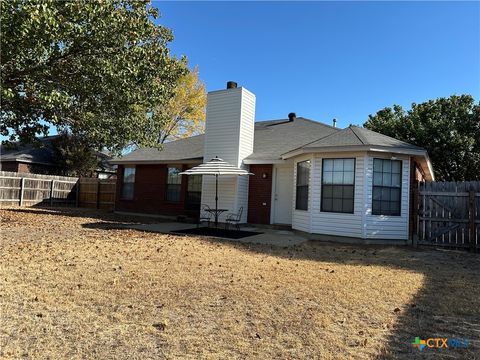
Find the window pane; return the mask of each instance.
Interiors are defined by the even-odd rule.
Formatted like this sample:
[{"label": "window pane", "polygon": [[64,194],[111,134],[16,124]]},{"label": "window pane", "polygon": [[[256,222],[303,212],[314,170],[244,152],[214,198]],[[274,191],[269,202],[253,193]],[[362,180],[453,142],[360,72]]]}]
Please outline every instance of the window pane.
[{"label": "window pane", "polygon": [[389,207],[390,202],[388,201],[381,201],[381,212],[386,215],[390,214],[390,205]]},{"label": "window pane", "polygon": [[383,172],[386,173],[391,173],[391,161],[389,160],[383,160]]},{"label": "window pane", "polygon": [[135,168],[133,167],[127,167],[125,168],[124,169],[124,175],[123,179],[124,183],[133,183],[135,179]]},{"label": "window pane", "polygon": [[340,199],[333,199],[333,202],[332,211],[337,212],[341,212],[342,210],[342,200]]},{"label": "window pane", "polygon": [[333,193],[332,197],[337,198],[342,198],[342,186],[333,186]]},{"label": "window pane", "polygon": [[375,214],[380,214],[381,212],[381,202],[376,200],[374,200],[372,204],[372,213]]},{"label": "window pane", "polygon": [[332,195],[332,190],[333,192],[332,186],[328,185],[324,185],[323,188],[323,197],[326,198],[330,198],[334,195]]},{"label": "window pane", "polygon": [[327,171],[329,172],[324,172],[323,179],[323,183],[328,184],[332,184],[333,182],[333,172]]},{"label": "window pane", "polygon": [[382,164],[382,160],[380,159],[374,159],[374,172],[382,172],[383,170]]},{"label": "window pane", "polygon": [[165,199],[168,201],[180,201],[180,191],[181,185],[173,184],[167,184],[166,194]]},{"label": "window pane", "polygon": [[390,188],[382,188],[381,191],[381,200],[386,201],[390,201]]},{"label": "window pane", "polygon": [[391,205],[391,211],[392,215],[400,215],[400,202],[392,202]]},{"label": "window pane", "polygon": [[334,162],[334,171],[343,171],[343,164],[344,160],[342,159],[335,159]]},{"label": "window pane", "polygon": [[401,161],[397,160],[398,161],[392,161],[392,173],[399,174],[401,173]]},{"label": "window pane", "polygon": [[305,161],[297,163],[297,185],[300,186],[304,185],[308,185],[309,181],[310,171],[310,161]]},{"label": "window pane", "polygon": [[344,199],[343,202],[343,212],[353,213],[354,202],[353,199]]},{"label": "window pane", "polygon": [[296,193],[296,209],[303,210],[308,210],[308,185],[306,186],[297,186]]},{"label": "window pane", "polygon": [[196,192],[201,191],[202,183],[202,176],[200,175],[191,175],[187,177],[187,190],[190,191],[194,191]]},{"label": "window pane", "polygon": [[382,182],[383,186],[391,186],[391,173],[385,173],[384,171],[383,176]]},{"label": "window pane", "polygon": [[343,184],[353,184],[354,182],[354,172],[347,171],[349,172],[344,172]]},{"label": "window pane", "polygon": [[324,159],[323,162],[323,171],[333,171],[333,160],[331,159]]},{"label": "window pane", "polygon": [[354,197],[354,186],[344,186],[343,193],[343,198],[349,199],[353,199]]},{"label": "window pane", "polygon": [[374,172],[373,179],[373,185],[376,186],[381,186],[382,184],[382,180],[383,178],[382,173],[378,172]]},{"label": "window pane", "polygon": [[382,188],[378,187],[374,187],[373,190],[373,200],[381,200],[382,196]]},{"label": "window pane", "polygon": [[392,186],[400,187],[401,185],[401,183],[400,174],[392,174]]},{"label": "window pane", "polygon": [[133,199],[134,185],[134,183],[124,183],[122,187],[122,198],[128,200],[129,200]]},{"label": "window pane", "polygon": [[170,184],[181,184],[181,175],[179,175],[180,169],[175,167],[169,167],[167,171],[167,183]]},{"label": "window pane", "polygon": [[344,159],[344,171],[349,171],[354,172],[354,163],[355,163],[354,159]]},{"label": "window pane", "polygon": [[342,184],[343,182],[343,172],[334,172],[333,175],[333,183],[336,184]]},{"label": "window pane", "polygon": [[391,189],[390,199],[391,201],[395,201],[400,202],[401,198],[400,189],[394,188]]},{"label": "window pane", "polygon": [[330,198],[326,199],[323,199],[322,202],[322,210],[325,211],[333,211],[332,204],[333,204],[333,200]]}]

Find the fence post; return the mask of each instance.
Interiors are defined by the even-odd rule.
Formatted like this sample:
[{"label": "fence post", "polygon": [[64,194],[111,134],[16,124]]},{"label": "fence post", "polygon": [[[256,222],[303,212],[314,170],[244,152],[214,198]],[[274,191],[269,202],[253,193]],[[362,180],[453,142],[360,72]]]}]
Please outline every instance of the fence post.
[{"label": "fence post", "polygon": [[469,194],[469,230],[470,250],[471,252],[475,252],[476,248],[476,236],[475,232],[476,228],[475,219],[475,191],[470,189]]},{"label": "fence post", "polygon": [[21,179],[20,188],[20,195],[19,204],[21,208],[23,205],[24,192],[24,188],[25,178],[22,177]]},{"label": "fence post", "polygon": [[414,185],[413,192],[413,200],[412,205],[413,209],[412,214],[413,212],[413,218],[411,218],[413,231],[412,238],[412,246],[417,248],[418,244],[418,234],[419,202],[419,184],[417,181]]},{"label": "fence post", "polygon": [[76,186],[76,197],[75,201],[76,207],[79,207],[79,201],[80,185],[80,177],[77,181]]},{"label": "fence post", "polygon": [[97,186],[96,201],[96,208],[99,209],[100,207],[100,179],[97,179],[96,182],[97,182]]},{"label": "fence post", "polygon": [[50,195],[50,206],[53,206],[53,198],[54,188],[55,180],[51,180]]}]

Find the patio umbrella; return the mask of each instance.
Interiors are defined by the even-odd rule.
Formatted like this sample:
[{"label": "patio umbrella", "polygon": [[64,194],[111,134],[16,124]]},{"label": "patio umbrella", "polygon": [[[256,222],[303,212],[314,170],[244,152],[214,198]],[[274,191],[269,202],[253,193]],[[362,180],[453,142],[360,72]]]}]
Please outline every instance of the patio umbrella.
[{"label": "patio umbrella", "polygon": [[228,163],[217,156],[216,157],[207,162],[192,168],[180,173],[182,175],[210,175],[215,176],[215,224],[217,227],[218,221],[218,177],[227,175],[242,176],[255,175],[243,169],[238,168]]}]

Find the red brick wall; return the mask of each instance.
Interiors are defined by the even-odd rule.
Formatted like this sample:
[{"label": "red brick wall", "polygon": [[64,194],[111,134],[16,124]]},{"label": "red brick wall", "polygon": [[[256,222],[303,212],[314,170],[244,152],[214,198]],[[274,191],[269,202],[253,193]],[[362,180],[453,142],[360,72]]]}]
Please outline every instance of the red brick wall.
[{"label": "red brick wall", "polygon": [[[181,197],[179,202],[165,201],[165,194],[167,171],[168,165],[160,164],[158,165],[137,165],[135,173],[134,195],[132,200],[127,200],[121,199],[121,194],[123,175],[123,166],[119,165],[117,171],[116,202],[115,210],[120,211],[153,214],[177,216],[178,215],[185,215],[193,217],[198,216],[198,212],[190,210],[185,210],[184,202],[187,186],[187,178],[185,174],[182,178],[181,193]],[[182,165],[182,170],[191,166]]]},{"label": "red brick wall", "polygon": [[[250,171],[256,175],[249,177],[249,186],[248,209],[248,222],[255,224],[270,224],[271,199],[272,181],[272,165],[250,165]],[[268,176],[264,179],[262,176],[264,173]]]},{"label": "red brick wall", "polygon": [[1,171],[6,171],[24,173],[47,174],[56,175],[60,175],[57,168],[51,166],[45,165],[25,163],[13,161],[7,161],[1,163]]}]

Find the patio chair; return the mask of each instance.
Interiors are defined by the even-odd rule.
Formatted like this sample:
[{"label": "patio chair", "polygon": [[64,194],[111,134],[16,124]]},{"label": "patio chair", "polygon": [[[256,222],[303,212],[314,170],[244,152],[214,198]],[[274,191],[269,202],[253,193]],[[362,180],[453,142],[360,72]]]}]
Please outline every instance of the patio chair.
[{"label": "patio chair", "polygon": [[200,214],[198,219],[197,228],[198,228],[202,222],[207,222],[207,227],[210,227],[210,222],[212,217],[212,213],[207,211],[211,209],[210,208],[208,205],[204,204],[201,205]]},{"label": "patio chair", "polygon": [[240,231],[240,224],[241,218],[243,211],[243,207],[240,207],[237,213],[229,213],[226,218],[226,222],[225,229],[229,229],[228,228],[230,224],[236,225],[235,226],[238,231]]}]

